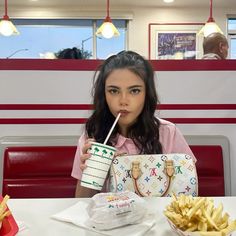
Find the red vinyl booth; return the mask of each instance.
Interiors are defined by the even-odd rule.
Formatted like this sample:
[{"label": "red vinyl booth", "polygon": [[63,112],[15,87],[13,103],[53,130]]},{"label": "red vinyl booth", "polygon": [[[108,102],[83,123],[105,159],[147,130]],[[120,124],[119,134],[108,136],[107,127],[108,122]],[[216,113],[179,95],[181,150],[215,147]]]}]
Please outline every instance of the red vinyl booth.
[{"label": "red vinyl booth", "polygon": [[197,159],[196,166],[198,175],[199,189],[199,193],[198,191],[199,196],[224,196],[225,194],[224,177],[224,166],[222,148],[221,146],[213,145],[190,145],[190,147],[192,151]]},{"label": "red vinyl booth", "polygon": [[74,146],[35,146],[28,147],[22,146],[20,147],[6,147],[4,154],[3,186],[3,195],[7,194],[12,198],[43,198],[74,197],[75,194],[76,180],[71,177],[71,173],[76,147]]},{"label": "red vinyl booth", "polygon": [[[71,177],[71,171],[76,148],[75,146],[20,146],[14,147],[6,147],[4,153],[3,187],[3,195],[7,194],[11,196],[11,198],[53,198],[74,197],[76,184],[76,180]],[[209,145],[192,145],[191,148],[198,161],[196,165],[198,174],[199,184],[199,196],[225,196],[223,158],[221,146]]]}]

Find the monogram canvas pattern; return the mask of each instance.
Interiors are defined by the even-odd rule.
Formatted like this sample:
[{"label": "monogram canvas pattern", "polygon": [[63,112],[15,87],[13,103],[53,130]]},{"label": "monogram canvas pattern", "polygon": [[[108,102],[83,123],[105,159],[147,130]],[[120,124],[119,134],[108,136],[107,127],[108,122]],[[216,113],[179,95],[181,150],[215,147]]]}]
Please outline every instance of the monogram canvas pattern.
[{"label": "monogram canvas pattern", "polygon": [[[119,192],[127,190],[135,191],[134,181],[132,177],[131,169],[132,163],[137,161],[140,163],[141,175],[137,181],[137,186],[140,191],[145,196],[162,196],[166,192],[165,196],[171,196],[172,192],[178,195],[182,193],[188,195],[197,196],[198,192],[198,182],[196,170],[195,165],[192,160],[191,156],[184,154],[155,154],[153,155],[141,155],[121,156],[117,156],[113,161],[110,172],[110,192]],[[167,177],[164,171],[165,165],[166,160],[172,160],[173,162],[174,173],[170,180],[170,185],[168,190],[167,190],[169,182]]]}]

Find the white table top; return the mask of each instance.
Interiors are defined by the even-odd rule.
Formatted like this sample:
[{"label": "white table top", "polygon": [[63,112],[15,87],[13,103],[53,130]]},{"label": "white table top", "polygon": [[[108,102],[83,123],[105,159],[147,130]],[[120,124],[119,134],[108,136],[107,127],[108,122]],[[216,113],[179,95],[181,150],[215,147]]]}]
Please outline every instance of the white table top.
[{"label": "white table top", "polygon": [[[49,236],[58,236],[63,235],[74,236],[72,235],[81,236],[97,236],[101,234],[88,231],[72,224],[58,221],[50,218],[53,215],[73,205],[79,201],[89,201],[89,199],[78,199],[74,198],[68,199],[62,199],[10,199],[8,202],[8,206],[12,212],[16,220],[24,222],[27,228],[18,233],[17,236],[36,236],[40,235]],[[149,204],[151,205],[153,209],[156,209],[157,214],[156,225],[144,236],[152,236],[156,235],[161,236],[176,236],[171,230],[167,222],[165,217],[162,212],[171,199],[162,197],[163,198],[153,198],[147,199]],[[217,206],[221,201],[224,206],[224,212],[228,212],[231,218],[232,219],[236,219],[236,197],[217,197],[213,199],[216,205]],[[236,236],[236,232],[231,235]]]}]

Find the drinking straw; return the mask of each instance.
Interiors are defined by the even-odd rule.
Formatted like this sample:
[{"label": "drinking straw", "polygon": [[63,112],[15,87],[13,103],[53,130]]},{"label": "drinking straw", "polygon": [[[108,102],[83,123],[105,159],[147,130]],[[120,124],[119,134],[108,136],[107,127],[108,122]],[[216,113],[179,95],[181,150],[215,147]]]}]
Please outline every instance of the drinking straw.
[{"label": "drinking straw", "polygon": [[106,145],[107,142],[115,126],[118,121],[118,120],[120,117],[121,113],[119,113],[116,118],[107,136],[103,144]]}]

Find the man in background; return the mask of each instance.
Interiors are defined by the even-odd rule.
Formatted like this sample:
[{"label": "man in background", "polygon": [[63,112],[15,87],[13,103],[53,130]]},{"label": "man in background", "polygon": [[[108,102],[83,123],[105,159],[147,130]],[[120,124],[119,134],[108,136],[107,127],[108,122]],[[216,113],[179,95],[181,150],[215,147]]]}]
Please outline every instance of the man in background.
[{"label": "man in background", "polygon": [[227,39],[226,38],[223,34],[216,32],[218,33],[213,33],[208,36],[204,38],[203,45],[203,50],[204,54],[202,58],[203,59],[211,59],[215,60],[222,59],[226,59],[228,54],[228,48],[229,48]]}]

